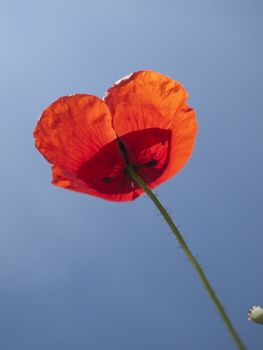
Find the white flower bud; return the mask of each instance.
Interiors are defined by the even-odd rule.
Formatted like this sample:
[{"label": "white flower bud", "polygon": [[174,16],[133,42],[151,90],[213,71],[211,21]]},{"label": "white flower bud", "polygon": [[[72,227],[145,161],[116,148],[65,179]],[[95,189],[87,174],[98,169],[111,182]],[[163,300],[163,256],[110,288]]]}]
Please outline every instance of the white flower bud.
[{"label": "white flower bud", "polygon": [[248,320],[259,324],[263,324],[263,309],[259,306],[253,306],[248,312]]}]

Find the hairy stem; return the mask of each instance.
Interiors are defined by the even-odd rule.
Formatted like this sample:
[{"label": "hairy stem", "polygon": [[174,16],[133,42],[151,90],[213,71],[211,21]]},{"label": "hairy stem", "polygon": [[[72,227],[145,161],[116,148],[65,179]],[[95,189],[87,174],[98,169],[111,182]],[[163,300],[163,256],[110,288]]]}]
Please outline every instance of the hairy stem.
[{"label": "hairy stem", "polygon": [[133,166],[128,166],[126,170],[130,176],[145,192],[153,202],[159,211],[177,239],[181,247],[185,254],[197,273],[201,282],[207,291],[222,319],[227,329],[236,345],[238,349],[242,350],[246,349],[235,329],[226,312],[223,306],[219,300],[216,294],[208,280],[203,270],[197,260],[192,253],[190,249],[186,243],[183,237],[174,223],[166,210],[155,195],[141,178],[134,170]]}]

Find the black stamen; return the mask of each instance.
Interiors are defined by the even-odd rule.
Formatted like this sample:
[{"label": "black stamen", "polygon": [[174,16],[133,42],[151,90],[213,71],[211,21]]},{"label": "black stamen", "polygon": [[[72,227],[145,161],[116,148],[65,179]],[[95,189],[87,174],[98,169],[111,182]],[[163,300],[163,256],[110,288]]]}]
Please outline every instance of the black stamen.
[{"label": "black stamen", "polygon": [[106,183],[108,183],[112,182],[112,178],[106,177],[104,179],[103,177],[103,181]]},{"label": "black stamen", "polygon": [[120,148],[121,153],[122,153],[127,164],[129,164],[129,157],[128,152],[124,144],[120,138],[117,138],[119,148]]},{"label": "black stamen", "polygon": [[135,169],[146,168],[152,167],[158,164],[158,161],[157,161],[153,159],[148,162],[144,164],[138,165],[135,166]]},{"label": "black stamen", "polygon": [[154,160],[150,160],[148,163],[144,164],[144,167],[152,167],[158,164],[158,162],[157,161],[153,159]]}]

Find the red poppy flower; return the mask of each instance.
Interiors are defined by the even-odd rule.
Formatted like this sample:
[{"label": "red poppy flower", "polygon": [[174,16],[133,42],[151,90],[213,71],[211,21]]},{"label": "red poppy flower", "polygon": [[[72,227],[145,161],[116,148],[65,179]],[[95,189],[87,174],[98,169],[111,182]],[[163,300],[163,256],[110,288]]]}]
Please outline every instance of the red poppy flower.
[{"label": "red poppy flower", "polygon": [[114,201],[131,201],[144,192],[130,177],[126,171],[128,165],[133,166],[135,170],[147,184],[152,189],[177,173],[183,166],[192,153],[197,127],[194,110],[189,107],[186,102],[188,96],[186,91],[180,83],[153,71],[139,71],[119,81],[108,90],[103,100],[91,95],[80,94],[62,97],[49,106],[43,113],[34,131],[36,147],[52,165],[53,178],[52,183],[57,186]]}]

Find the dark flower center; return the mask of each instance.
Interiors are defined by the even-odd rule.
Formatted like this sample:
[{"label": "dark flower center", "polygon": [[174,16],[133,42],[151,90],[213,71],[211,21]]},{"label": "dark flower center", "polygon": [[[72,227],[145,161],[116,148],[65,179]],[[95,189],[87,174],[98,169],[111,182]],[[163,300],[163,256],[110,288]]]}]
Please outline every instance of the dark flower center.
[{"label": "dark flower center", "polygon": [[81,165],[77,172],[78,177],[96,190],[105,193],[128,193],[139,187],[133,181],[127,173],[127,168],[132,166],[134,170],[138,173],[147,184],[151,183],[159,177],[163,173],[167,166],[170,155],[170,151],[171,131],[157,128],[152,128],[143,130],[131,132],[120,137],[113,141],[101,148],[97,154]]},{"label": "dark flower center", "polygon": [[[153,159],[148,162],[144,164],[138,165],[131,164],[127,163],[127,165],[124,169],[123,172],[126,176],[127,174],[127,170],[128,166],[132,166],[135,171],[139,169],[145,168],[149,168],[154,166],[157,165],[158,162],[155,160]],[[112,177],[106,177],[102,180],[106,183],[110,183],[115,179]]]}]

